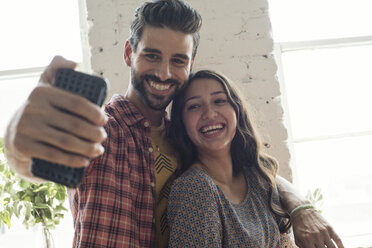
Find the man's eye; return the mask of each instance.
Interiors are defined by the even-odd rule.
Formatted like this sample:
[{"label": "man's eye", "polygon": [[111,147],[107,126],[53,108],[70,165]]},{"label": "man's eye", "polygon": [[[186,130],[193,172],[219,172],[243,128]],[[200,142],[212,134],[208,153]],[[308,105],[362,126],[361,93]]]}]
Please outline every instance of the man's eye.
[{"label": "man's eye", "polygon": [[186,62],[184,60],[180,59],[175,58],[177,59],[172,59],[172,61],[175,65],[180,66],[182,66],[186,64]]},{"label": "man's eye", "polygon": [[153,61],[155,61],[159,59],[159,56],[155,54],[146,54],[145,56],[148,60]]}]

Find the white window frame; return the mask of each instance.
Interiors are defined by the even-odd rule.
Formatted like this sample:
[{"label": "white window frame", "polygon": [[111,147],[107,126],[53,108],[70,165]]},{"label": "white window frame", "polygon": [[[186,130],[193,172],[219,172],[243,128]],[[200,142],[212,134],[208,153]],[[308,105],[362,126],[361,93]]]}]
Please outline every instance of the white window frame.
[{"label": "white window frame", "polygon": [[[296,51],[313,50],[330,48],[354,47],[359,46],[372,45],[372,36],[363,36],[359,37],[352,37],[332,39],[286,42],[280,42],[274,43],[274,55],[277,65],[277,76],[280,86],[282,94],[282,101],[284,113],[284,124],[287,128],[288,132],[288,146],[291,154],[290,167],[292,169],[293,179],[293,183],[297,188],[299,185],[298,166],[296,166],[296,156],[294,146],[296,143],[316,141],[323,141],[333,139],[338,139],[361,136],[368,136],[372,135],[372,126],[371,130],[359,132],[345,132],[341,134],[316,136],[312,137],[298,138],[294,138],[292,134],[291,121],[288,104],[288,99],[286,94],[287,90],[285,83],[285,80],[283,67],[282,54],[286,52]],[[372,231],[367,229],[365,235],[372,236]]]}]

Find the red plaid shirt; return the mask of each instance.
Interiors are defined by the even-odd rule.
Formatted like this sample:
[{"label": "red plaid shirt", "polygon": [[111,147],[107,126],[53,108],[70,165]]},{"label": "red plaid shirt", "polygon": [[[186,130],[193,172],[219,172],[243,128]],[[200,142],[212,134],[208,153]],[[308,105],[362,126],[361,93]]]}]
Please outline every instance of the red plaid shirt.
[{"label": "red plaid shirt", "polygon": [[75,229],[73,247],[155,247],[155,232],[154,217],[155,195],[154,157],[152,153],[150,122],[130,103],[123,96],[115,95],[105,109],[109,119],[105,128],[108,135],[107,139],[104,143],[105,153],[92,161],[82,182],[77,189],[69,189],[70,204],[73,216]]}]

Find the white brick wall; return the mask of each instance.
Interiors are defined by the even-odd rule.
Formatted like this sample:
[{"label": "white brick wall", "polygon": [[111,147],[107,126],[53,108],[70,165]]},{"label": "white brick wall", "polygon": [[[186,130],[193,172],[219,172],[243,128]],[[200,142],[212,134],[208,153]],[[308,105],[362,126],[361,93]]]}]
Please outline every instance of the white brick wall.
[{"label": "white brick wall", "polygon": [[[287,132],[282,123],[283,112],[280,100],[280,87],[275,75],[277,67],[272,55],[273,47],[273,41],[271,37],[271,26],[268,14],[268,5],[266,0],[187,0],[191,5],[199,11],[203,18],[203,26],[201,32],[201,39],[195,63],[194,70],[203,69],[212,69],[222,72],[239,85],[251,105],[261,137],[267,152],[277,158],[280,163],[280,174],[289,179],[293,178],[289,166],[290,155],[286,144]],[[86,55],[94,72],[108,78],[111,83],[110,96],[114,93],[125,93],[129,80],[129,70],[123,62],[123,50],[124,44],[129,35],[129,24],[140,1],[136,0],[86,0],[87,17],[89,29],[87,33],[89,45]]]}]

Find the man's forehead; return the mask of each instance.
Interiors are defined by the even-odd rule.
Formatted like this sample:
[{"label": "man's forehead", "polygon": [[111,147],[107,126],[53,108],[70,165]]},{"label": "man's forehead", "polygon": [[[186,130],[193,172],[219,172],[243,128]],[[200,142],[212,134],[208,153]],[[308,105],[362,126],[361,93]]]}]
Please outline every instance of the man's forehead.
[{"label": "man's forehead", "polygon": [[138,45],[141,50],[145,49],[152,49],[160,51],[161,53],[184,54],[191,58],[192,51],[193,47],[193,38],[191,34],[185,34],[185,33],[167,28],[146,26],[143,31],[141,39],[138,44]]}]

